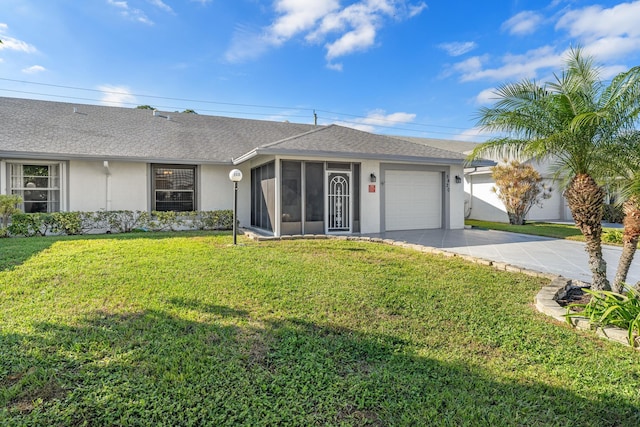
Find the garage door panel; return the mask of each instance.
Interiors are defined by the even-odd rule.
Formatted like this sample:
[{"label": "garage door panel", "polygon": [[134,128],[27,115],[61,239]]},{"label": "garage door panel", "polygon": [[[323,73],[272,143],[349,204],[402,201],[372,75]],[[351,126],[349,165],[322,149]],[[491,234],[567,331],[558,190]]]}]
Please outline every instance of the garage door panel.
[{"label": "garage door panel", "polygon": [[390,171],[385,172],[385,222],[387,231],[398,230],[405,230],[427,228],[442,228],[442,180],[440,172],[415,171]]}]

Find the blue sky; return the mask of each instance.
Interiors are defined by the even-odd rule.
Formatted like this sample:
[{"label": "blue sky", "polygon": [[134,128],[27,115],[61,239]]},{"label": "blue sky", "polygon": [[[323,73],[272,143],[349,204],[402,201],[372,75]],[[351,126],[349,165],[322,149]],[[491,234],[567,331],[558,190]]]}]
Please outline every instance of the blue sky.
[{"label": "blue sky", "polygon": [[315,109],[320,124],[336,123],[378,133],[479,141],[488,137],[474,128],[477,108],[491,103],[492,90],[501,84],[526,78],[548,81],[561,67],[569,46],[580,45],[600,62],[604,80],[640,63],[640,1],[524,0],[483,1],[469,0],[99,0],[2,0],[0,19],[0,96],[17,97],[132,107],[147,104],[169,112],[191,109],[204,114],[311,123]]}]

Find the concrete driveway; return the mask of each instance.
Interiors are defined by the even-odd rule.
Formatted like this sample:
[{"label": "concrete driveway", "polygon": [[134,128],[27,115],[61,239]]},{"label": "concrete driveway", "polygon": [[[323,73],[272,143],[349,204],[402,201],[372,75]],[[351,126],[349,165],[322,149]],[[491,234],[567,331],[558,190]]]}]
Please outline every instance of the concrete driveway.
[{"label": "concrete driveway", "polygon": [[[465,229],[463,230],[423,230],[397,231],[366,235],[372,237],[377,237],[434,247],[461,254],[502,262],[537,271],[556,274],[590,283],[591,274],[588,268],[588,257],[584,248],[584,243],[580,242],[482,229]],[[612,280],[616,271],[621,251],[620,247],[603,245],[603,253],[607,266],[608,278]],[[640,281],[640,250],[634,260],[627,278],[628,284],[634,284]]]}]

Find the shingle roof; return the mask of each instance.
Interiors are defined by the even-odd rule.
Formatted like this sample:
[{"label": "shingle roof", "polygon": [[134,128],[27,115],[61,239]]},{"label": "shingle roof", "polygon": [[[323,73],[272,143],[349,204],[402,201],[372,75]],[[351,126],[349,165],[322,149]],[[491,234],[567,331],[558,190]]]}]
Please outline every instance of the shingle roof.
[{"label": "shingle roof", "polygon": [[0,156],[30,155],[57,156],[61,158],[111,158],[208,163],[230,163],[232,159],[260,145],[300,134],[315,128],[311,125],[222,117],[182,113],[160,113],[157,117],[149,110],[89,105],[0,97]]},{"label": "shingle roof", "polygon": [[323,156],[330,155],[351,158],[422,162],[428,161],[434,163],[461,164],[465,158],[464,154],[444,150],[400,139],[365,132],[336,125],[331,125],[324,127],[316,128],[304,134],[273,143],[260,146],[238,159],[239,162],[254,155],[267,154],[285,154]]},{"label": "shingle roof", "polygon": [[395,138],[430,146],[436,148],[452,151],[465,154],[468,154],[479,144],[474,142],[451,140],[418,137],[398,136],[392,136]]},{"label": "shingle roof", "polygon": [[111,159],[139,160],[160,162],[209,163],[238,163],[259,154],[291,154],[311,156],[340,157],[418,162],[461,164],[465,158],[463,154],[405,140],[365,132],[336,125],[324,126],[179,113],[157,113],[147,110],[0,97],[0,157]]}]

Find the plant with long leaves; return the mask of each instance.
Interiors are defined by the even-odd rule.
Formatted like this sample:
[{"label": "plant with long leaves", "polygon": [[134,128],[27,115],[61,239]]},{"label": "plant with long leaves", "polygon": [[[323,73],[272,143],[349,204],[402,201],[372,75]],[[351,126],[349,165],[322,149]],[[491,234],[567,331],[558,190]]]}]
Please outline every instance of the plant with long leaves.
[{"label": "plant with long leaves", "polygon": [[[571,304],[567,306],[567,311],[566,318],[569,323],[573,317],[584,317],[588,318],[592,326],[613,326],[628,330],[628,336],[629,344],[635,347],[640,333],[640,294],[632,288],[624,294],[608,291],[591,291],[587,289],[585,292],[591,295],[590,301],[585,304]],[[576,308],[581,308],[581,311],[577,311]]]},{"label": "plant with long leaves", "polygon": [[503,135],[479,145],[469,156],[469,161],[484,157],[547,160],[553,165],[555,177],[560,183],[576,224],[585,238],[592,279],[591,290],[611,290],[606,274],[606,265],[601,248],[603,207],[606,194],[602,184],[609,170],[611,153],[620,136],[634,130],[640,110],[640,67],[635,67],[618,75],[606,86],[600,77],[600,72],[592,57],[584,55],[579,47],[569,50],[566,60],[566,68],[550,82],[542,84],[529,80],[503,85],[496,90],[496,101],[493,106],[480,109],[478,113],[478,124],[483,130]]}]

